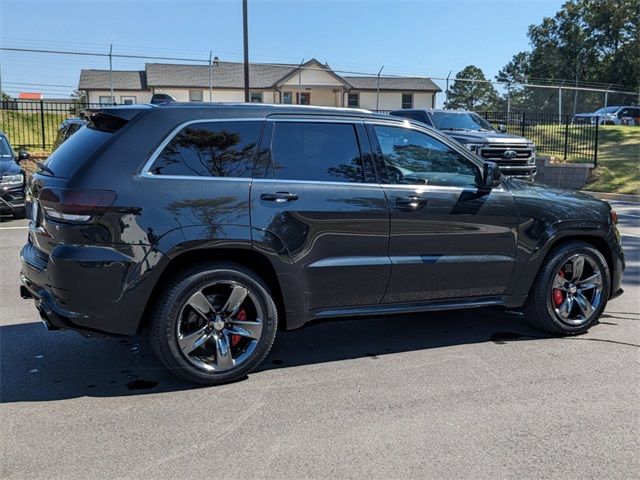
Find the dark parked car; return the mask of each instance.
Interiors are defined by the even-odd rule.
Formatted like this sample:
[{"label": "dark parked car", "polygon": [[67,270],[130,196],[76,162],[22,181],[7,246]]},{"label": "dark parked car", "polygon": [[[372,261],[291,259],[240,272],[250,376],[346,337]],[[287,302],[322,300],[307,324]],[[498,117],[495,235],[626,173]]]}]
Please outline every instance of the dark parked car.
[{"label": "dark parked car", "polygon": [[467,148],[484,159],[497,163],[500,167],[502,174],[512,176],[517,176],[529,179],[533,179],[538,171],[535,162],[535,146],[532,142],[522,137],[506,133],[500,130],[495,130],[491,124],[478,115],[472,112],[461,110],[415,109],[404,109],[390,112],[391,115],[409,118],[420,121],[439,130],[463,144]]},{"label": "dark parked car", "polygon": [[30,157],[27,152],[22,151],[16,156],[7,138],[4,133],[0,131],[0,214],[5,215],[11,215],[18,218],[23,218],[25,214],[25,172],[17,163]]},{"label": "dark parked car", "polygon": [[312,320],[491,306],[523,308],[530,319],[555,334],[580,334],[596,323],[608,300],[619,293],[624,264],[615,215],[608,204],[588,196],[502,177],[495,163],[485,162],[452,139],[420,123],[359,110],[243,104],[193,105],[176,103],[159,106],[106,107],[90,113],[90,123],[64,143],[31,180],[28,189],[31,217],[27,244],[22,248],[21,294],[33,298],[47,326],[98,334],[131,335],[146,330],[161,361],[177,375],[198,383],[213,384],[242,378],[266,357],[279,328],[295,329]]},{"label": "dark parked car", "polygon": [[82,127],[87,124],[84,119],[78,117],[75,117],[64,120],[59,127],[54,145],[54,150],[56,149],[65,141],[72,135],[78,131]]}]

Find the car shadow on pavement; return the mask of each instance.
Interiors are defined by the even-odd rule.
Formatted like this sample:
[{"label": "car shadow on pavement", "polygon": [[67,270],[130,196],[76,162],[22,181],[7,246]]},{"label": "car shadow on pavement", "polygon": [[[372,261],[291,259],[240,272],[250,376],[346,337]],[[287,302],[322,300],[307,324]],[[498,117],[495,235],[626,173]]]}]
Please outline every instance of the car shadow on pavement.
[{"label": "car shadow on pavement", "polygon": [[[180,380],[164,369],[155,356],[146,338],[85,338],[76,333],[63,331],[47,332],[40,322],[7,325],[0,327],[0,402],[49,401],[86,396],[109,397],[155,393],[199,388],[198,386]],[[436,312],[404,316],[332,321],[313,324],[295,331],[280,332],[270,354],[253,376],[267,370],[338,361],[456,345],[486,342],[502,344],[512,341],[545,338],[544,334],[528,326],[522,317],[493,309],[477,309],[464,311]]]}]

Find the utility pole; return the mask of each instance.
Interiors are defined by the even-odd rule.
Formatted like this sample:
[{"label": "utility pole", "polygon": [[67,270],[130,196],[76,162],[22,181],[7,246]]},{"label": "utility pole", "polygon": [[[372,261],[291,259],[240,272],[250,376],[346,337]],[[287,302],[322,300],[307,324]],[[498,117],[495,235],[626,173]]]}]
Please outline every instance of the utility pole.
[{"label": "utility pole", "polygon": [[248,27],[247,0],[243,0],[243,28],[244,50],[244,92],[245,102],[249,103],[250,99],[249,86],[249,65],[248,42]]},{"label": "utility pole", "polygon": [[212,52],[210,49],[209,62],[209,102],[212,102],[212,95],[213,79],[213,75],[212,68],[213,70],[212,57]]},{"label": "utility pole", "polygon": [[379,105],[380,85],[380,76],[382,71],[384,67],[384,64],[379,71],[377,75],[377,83],[376,102],[376,110],[379,110]]},{"label": "utility pole", "polygon": [[114,94],[113,81],[112,57],[113,44],[110,44],[109,59],[109,71],[110,85],[110,89],[111,103],[114,104],[115,102]]},{"label": "utility pole", "polygon": [[445,103],[444,107],[446,108],[446,104],[448,104],[449,86],[449,79],[452,72],[453,71],[450,71],[446,78],[446,82],[445,99]]}]

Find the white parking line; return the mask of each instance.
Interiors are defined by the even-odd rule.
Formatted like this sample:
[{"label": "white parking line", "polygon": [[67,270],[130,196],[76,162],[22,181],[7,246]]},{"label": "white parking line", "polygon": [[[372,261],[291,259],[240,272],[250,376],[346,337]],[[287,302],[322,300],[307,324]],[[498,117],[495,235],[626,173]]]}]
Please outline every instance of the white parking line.
[{"label": "white parking line", "polygon": [[0,230],[8,230],[23,229],[27,229],[30,227],[26,226],[11,226],[7,227],[0,227]]},{"label": "white parking line", "polygon": [[638,238],[640,239],[640,235],[635,235],[631,234],[621,233],[620,235],[625,237],[629,237]]}]

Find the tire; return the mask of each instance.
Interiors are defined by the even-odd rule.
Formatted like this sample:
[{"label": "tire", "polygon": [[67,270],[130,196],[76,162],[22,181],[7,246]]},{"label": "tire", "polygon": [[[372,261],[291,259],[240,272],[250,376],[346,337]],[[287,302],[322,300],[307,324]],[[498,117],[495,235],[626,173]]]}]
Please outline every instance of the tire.
[{"label": "tire", "polygon": [[[278,321],[276,306],[268,287],[262,279],[252,271],[240,265],[227,262],[210,262],[183,270],[170,281],[156,297],[158,303],[151,308],[150,340],[156,354],[166,367],[177,376],[189,381],[206,385],[216,385],[235,381],[243,378],[260,364],[270,351],[276,336]],[[243,300],[237,301],[245,291]]]},{"label": "tire", "polygon": [[[525,316],[533,325],[554,335],[575,335],[584,333],[597,322],[606,305],[610,292],[610,272],[606,260],[601,253],[590,244],[582,241],[574,241],[553,249],[546,257],[534,282],[524,307]],[[582,280],[573,278],[578,271],[582,272]],[[580,258],[583,258],[583,269],[579,268]],[[596,275],[597,271],[600,273],[599,287]],[[589,287],[593,285],[591,289],[581,287]],[[585,305],[585,299],[589,304]]]}]

